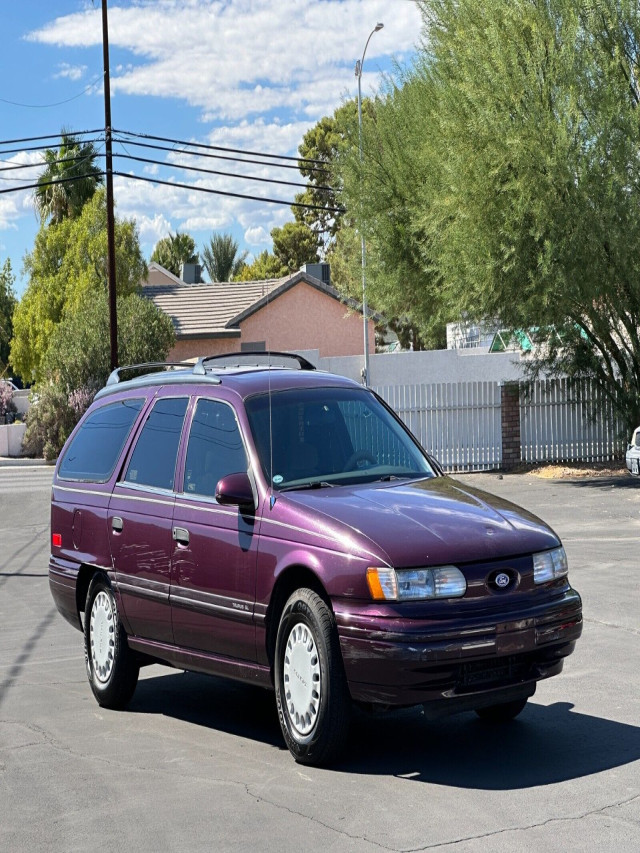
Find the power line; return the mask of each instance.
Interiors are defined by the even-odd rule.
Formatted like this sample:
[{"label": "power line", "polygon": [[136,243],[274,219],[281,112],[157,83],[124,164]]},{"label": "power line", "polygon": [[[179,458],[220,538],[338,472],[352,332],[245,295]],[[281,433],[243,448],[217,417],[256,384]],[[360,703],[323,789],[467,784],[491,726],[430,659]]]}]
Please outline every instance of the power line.
[{"label": "power line", "polygon": [[[72,182],[77,182],[79,179],[78,175],[73,177],[53,179],[49,181],[45,181],[19,187],[4,189],[0,189],[0,194],[5,194],[18,192],[22,192],[26,190]],[[93,173],[91,177],[104,177],[105,172],[101,172]]]},{"label": "power line", "polygon": [[[198,167],[179,164],[167,164],[166,162],[115,152],[113,156],[118,158],[130,160],[148,164],[157,165],[168,168],[175,168],[203,174],[209,174],[251,181],[275,184],[307,189],[307,184],[303,183],[242,174],[208,169]],[[317,186],[313,189],[328,192],[334,192],[334,188],[327,186]]]},{"label": "power line", "polygon": [[[187,150],[183,151],[179,151],[174,148],[150,143],[138,142],[129,139],[125,140],[114,138],[114,142],[125,143],[131,146],[146,148],[174,153],[179,153],[194,157],[218,159],[263,166],[298,170],[297,166],[287,163],[272,163],[259,160],[246,159],[225,155]],[[324,174],[329,174],[329,170],[316,167],[309,167],[309,170]]]},{"label": "power line", "polygon": [[74,131],[63,132],[59,131],[53,134],[48,134],[40,136],[4,140],[0,140],[0,145],[14,144],[18,143],[27,142],[38,141],[46,139],[67,137],[67,138],[97,133],[101,133],[105,130],[102,128],[92,130]]},{"label": "power line", "polygon": [[[84,155],[80,155],[73,157],[57,159],[46,164],[47,166],[75,162],[83,162],[101,156],[98,148],[94,154]],[[13,165],[0,167],[0,172],[14,171],[17,170],[37,168],[41,168],[45,165],[44,161],[34,163]],[[80,175],[77,177],[80,178],[84,176]],[[1,162],[10,162],[8,161],[0,161]]]},{"label": "power line", "polygon": [[[184,189],[194,192],[199,192],[266,203],[276,204],[313,210],[319,210],[337,213],[345,212],[343,207],[329,207],[298,202],[226,191],[152,178],[114,170],[113,175],[132,180],[136,180],[153,184],[168,186],[174,188]],[[32,189],[78,181],[78,176],[64,178],[60,178],[7,189],[0,189],[0,194],[7,194],[26,191]],[[96,177],[104,177],[106,173],[102,171],[92,175]]]},{"label": "power line", "polygon": [[[267,203],[277,204],[314,210],[319,210],[338,213],[344,213],[346,209],[339,207],[329,207],[318,205],[314,205],[298,202],[237,193],[162,180],[155,178],[141,176],[114,170],[113,174],[125,178],[172,187],[186,189],[192,191],[250,200]],[[10,192],[7,190],[0,190],[0,192]]]},{"label": "power line", "polygon": [[291,161],[316,164],[326,166],[325,161],[300,157],[273,154],[213,145],[157,136],[149,134],[136,133],[131,131],[125,131],[114,129],[113,133],[121,133],[139,138],[168,142],[179,145],[203,148],[210,150],[221,151],[231,153],[242,154],[266,158],[292,160]]},{"label": "power line", "polygon": [[[12,149],[0,150],[0,156],[4,156],[6,154],[19,153],[31,151],[36,151],[51,150],[51,145],[42,145],[38,146],[28,146]],[[104,139],[98,138],[99,139],[82,140],[83,145],[96,143],[99,142],[104,142]],[[2,141],[0,145],[3,145]]]},{"label": "power line", "polygon": [[98,74],[93,79],[84,89],[72,97],[59,101],[46,104],[30,104],[18,102],[2,98],[0,98],[0,102],[7,104],[24,108],[41,109],[53,107],[68,103],[80,97],[94,87],[97,82],[103,74]]}]

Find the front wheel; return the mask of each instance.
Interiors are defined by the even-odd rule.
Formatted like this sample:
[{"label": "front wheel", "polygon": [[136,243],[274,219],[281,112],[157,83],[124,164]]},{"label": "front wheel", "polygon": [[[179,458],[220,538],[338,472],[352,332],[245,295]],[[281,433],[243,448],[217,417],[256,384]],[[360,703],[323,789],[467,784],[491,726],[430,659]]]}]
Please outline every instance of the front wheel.
[{"label": "front wheel", "polygon": [[494,705],[483,708],[476,709],[476,714],[483,720],[490,723],[502,723],[510,721],[520,714],[524,709],[527,703],[527,697],[509,702]]},{"label": "front wheel", "polygon": [[287,601],[280,620],[276,642],[275,669],[276,699],[280,724],[287,746],[297,762],[309,765],[327,765],[335,761],[343,752],[347,740],[351,711],[351,703],[346,681],[333,614],[322,598],[310,589],[298,589]]},{"label": "front wheel", "polygon": [[139,672],[139,667],[128,645],[125,631],[120,621],[113,591],[105,578],[98,575],[92,581],[87,598],[84,623],[85,637],[85,653],[88,678],[93,694],[101,706],[113,709],[124,709],[128,704],[136,688]]}]

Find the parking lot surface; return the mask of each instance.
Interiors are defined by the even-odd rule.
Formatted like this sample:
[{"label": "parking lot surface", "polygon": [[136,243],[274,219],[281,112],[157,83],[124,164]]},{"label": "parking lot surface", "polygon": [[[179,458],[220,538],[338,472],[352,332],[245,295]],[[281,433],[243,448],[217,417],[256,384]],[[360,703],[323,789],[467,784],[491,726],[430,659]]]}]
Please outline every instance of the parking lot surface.
[{"label": "parking lot surface", "polygon": [[97,706],[86,681],[82,637],[57,614],[48,589],[50,467],[0,467],[0,850],[13,851],[283,851],[492,851],[640,850],[640,481],[624,477],[552,481],[525,475],[466,474],[458,479],[523,505],[552,525],[563,539],[569,558],[571,582],[584,597],[585,633],[561,675],[543,683],[521,716],[505,727],[488,727],[471,714],[428,723],[417,708],[377,717],[356,715],[349,753],[337,768],[320,770],[296,766],[283,744],[271,695],[255,688],[154,666],[144,669],[131,705],[126,712],[107,711]]}]

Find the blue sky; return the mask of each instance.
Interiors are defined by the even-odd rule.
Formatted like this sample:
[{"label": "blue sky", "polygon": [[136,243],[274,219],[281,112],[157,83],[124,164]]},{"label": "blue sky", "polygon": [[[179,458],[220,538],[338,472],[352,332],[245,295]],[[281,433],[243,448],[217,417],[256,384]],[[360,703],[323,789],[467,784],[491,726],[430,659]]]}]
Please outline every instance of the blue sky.
[{"label": "blue sky", "polygon": [[[420,36],[420,16],[413,0],[109,0],[109,28],[113,127],[117,129],[255,151],[294,155],[305,131],[358,91],[353,68],[376,21],[385,23],[369,44],[362,81],[364,95],[374,93],[393,60],[407,62]],[[61,127],[77,131],[103,128],[101,0],[23,0],[19,3],[4,1],[0,6],[4,48],[0,54],[0,140],[59,133]],[[289,207],[206,194],[115,177],[114,186],[118,215],[136,219],[144,254],[148,258],[157,240],[171,231],[189,231],[200,248],[213,231],[229,232],[253,255],[271,247],[270,229],[293,218]],[[31,249],[38,225],[30,191],[0,195],[0,264],[9,256],[17,277],[16,290],[19,296],[26,284],[21,277],[22,257]],[[206,176],[118,159],[113,168],[223,190],[292,200],[297,189],[222,177]],[[113,153],[126,154],[290,180],[301,180],[299,172],[188,157],[175,152],[151,152],[117,143]],[[0,154],[0,166],[40,162],[41,153],[22,151]],[[16,178],[33,181],[40,171],[0,172],[0,190],[21,184]],[[0,151],[21,146],[0,144]]]}]

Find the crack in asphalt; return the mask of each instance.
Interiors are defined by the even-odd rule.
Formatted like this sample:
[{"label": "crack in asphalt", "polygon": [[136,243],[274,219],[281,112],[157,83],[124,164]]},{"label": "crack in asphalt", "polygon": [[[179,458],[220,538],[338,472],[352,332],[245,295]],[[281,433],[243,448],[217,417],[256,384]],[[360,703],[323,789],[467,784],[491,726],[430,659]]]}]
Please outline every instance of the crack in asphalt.
[{"label": "crack in asphalt", "polygon": [[595,619],[583,617],[583,621],[586,623],[612,628],[624,631],[635,635],[640,636],[640,630],[632,627]]},{"label": "crack in asphalt", "polygon": [[525,832],[555,823],[580,821],[593,816],[598,816],[611,809],[624,806],[640,799],[640,793],[633,796],[577,815],[551,818],[535,823],[523,826],[507,827],[503,829],[471,836],[462,837],[452,840],[416,848],[406,848],[396,853],[421,853],[426,850],[432,850],[465,842],[490,838],[510,832]]},{"label": "crack in asphalt", "polygon": [[8,752],[29,747],[46,745],[65,754],[82,760],[97,761],[108,766],[113,766],[140,773],[162,773],[173,778],[177,777],[196,782],[217,785],[227,785],[239,788],[249,797],[257,803],[263,803],[274,808],[313,823],[351,841],[359,841],[390,853],[414,853],[448,847],[472,841],[492,838],[511,832],[527,832],[556,823],[580,821],[590,817],[601,815],[610,810],[628,805],[640,799],[640,793],[576,815],[560,816],[522,826],[506,827],[489,832],[466,836],[417,847],[394,847],[364,835],[350,833],[318,818],[270,799],[256,792],[252,784],[232,779],[224,779],[192,773],[176,772],[176,766],[173,762],[170,767],[151,767],[128,764],[116,759],[84,753],[58,742],[52,733],[35,724],[16,720],[4,719],[0,723],[14,724],[22,727],[41,737],[38,741],[9,748],[3,751]]}]

